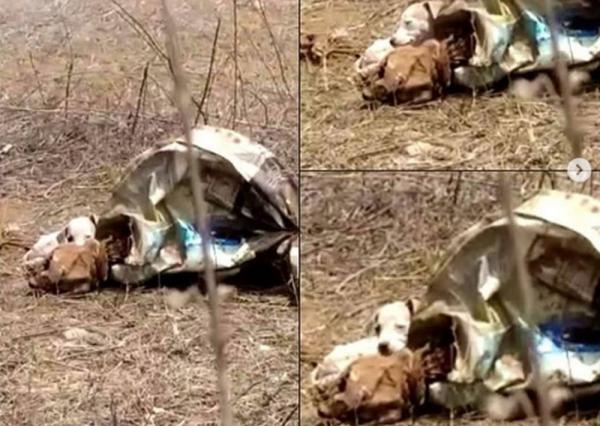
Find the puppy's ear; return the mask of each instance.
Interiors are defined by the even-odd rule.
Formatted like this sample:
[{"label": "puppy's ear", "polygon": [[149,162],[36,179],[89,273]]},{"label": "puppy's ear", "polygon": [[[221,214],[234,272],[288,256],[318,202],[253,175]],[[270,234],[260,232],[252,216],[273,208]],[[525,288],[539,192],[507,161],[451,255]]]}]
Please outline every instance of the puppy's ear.
[{"label": "puppy's ear", "polygon": [[93,226],[97,226],[98,220],[98,219],[97,215],[93,214],[92,213],[89,217],[90,221],[95,225]]},{"label": "puppy's ear", "polygon": [[411,316],[415,316],[413,315],[418,311],[422,304],[422,303],[419,299],[415,298],[411,298],[407,300],[406,304],[410,312]]}]

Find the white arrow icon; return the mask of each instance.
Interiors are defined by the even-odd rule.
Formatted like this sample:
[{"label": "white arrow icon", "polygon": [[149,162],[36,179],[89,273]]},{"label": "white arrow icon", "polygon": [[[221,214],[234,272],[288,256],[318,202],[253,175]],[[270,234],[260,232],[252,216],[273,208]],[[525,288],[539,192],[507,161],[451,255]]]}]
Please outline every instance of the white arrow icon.
[{"label": "white arrow icon", "polygon": [[570,179],[576,182],[581,183],[586,181],[591,177],[592,169],[591,164],[586,159],[582,158],[575,158],[568,163],[567,169],[567,173]]}]

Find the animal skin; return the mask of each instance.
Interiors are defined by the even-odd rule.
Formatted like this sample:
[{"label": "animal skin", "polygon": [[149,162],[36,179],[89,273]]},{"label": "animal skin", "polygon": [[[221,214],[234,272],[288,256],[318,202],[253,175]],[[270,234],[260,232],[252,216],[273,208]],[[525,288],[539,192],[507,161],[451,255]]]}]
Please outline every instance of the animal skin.
[{"label": "animal skin", "polygon": [[376,420],[381,423],[399,421],[408,417],[425,403],[427,383],[434,378],[438,379],[443,371],[445,375],[450,369],[450,363],[447,354],[439,350],[430,351],[427,347],[414,352],[406,349],[388,356],[374,355],[363,357],[353,362],[337,383],[324,392],[313,394],[320,416],[352,422],[366,422]]},{"label": "animal skin", "polygon": [[335,346],[333,350],[325,357],[311,373],[311,381],[313,385],[322,386],[329,382],[336,382],[346,370],[353,362],[362,357],[376,355],[378,354],[378,338],[374,336],[370,336],[356,341]]},{"label": "animal skin", "polygon": [[378,99],[395,103],[409,102],[425,102],[441,96],[445,88],[449,86],[451,78],[450,65],[445,43],[430,39],[418,45],[405,45],[397,48],[387,56],[383,76],[373,84],[373,96]]},{"label": "animal skin", "polygon": [[377,74],[384,64],[388,54],[394,50],[389,38],[385,39],[376,39],[365,51],[355,63],[354,66],[355,71],[363,80],[373,74]]},{"label": "animal skin", "polygon": [[53,252],[45,270],[40,273],[30,281],[30,286],[35,289],[50,292],[62,293],[66,292],[73,293],[87,292],[97,288],[99,284],[108,278],[108,262],[104,246],[95,239],[91,239],[80,245],[72,242],[59,245]]}]

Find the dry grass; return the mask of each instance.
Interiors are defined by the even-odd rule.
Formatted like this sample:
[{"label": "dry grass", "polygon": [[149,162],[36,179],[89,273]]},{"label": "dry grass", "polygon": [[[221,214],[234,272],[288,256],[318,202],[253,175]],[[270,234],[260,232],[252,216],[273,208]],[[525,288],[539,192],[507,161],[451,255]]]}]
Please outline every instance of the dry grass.
[{"label": "dry grass", "polygon": [[[364,326],[378,305],[401,298],[422,294],[449,242],[460,233],[488,215],[503,214],[496,172],[413,172],[381,173],[305,173],[302,178],[302,219],[301,366],[302,386],[306,386],[309,371],[336,344],[347,342],[364,336]],[[506,172],[516,205],[543,187],[590,193],[591,184],[575,184],[567,179],[564,173],[520,172]],[[302,425],[323,424],[302,392]],[[448,416],[434,416],[418,419],[419,424],[448,424]],[[471,415],[458,421],[465,424],[486,424],[484,419]],[[595,184],[591,194],[600,197],[600,185]],[[536,424],[533,420],[523,424]]]},{"label": "dry grass", "polygon": [[[356,57],[348,54],[332,54],[325,67],[302,65],[301,90],[302,145],[301,164],[303,169],[335,169],[340,170],[389,169],[551,169],[564,168],[571,157],[571,148],[564,134],[564,116],[558,98],[534,101],[517,100],[502,91],[483,93],[473,97],[471,93],[456,93],[422,106],[381,106],[371,110],[365,106],[359,91],[351,80],[352,65]],[[338,29],[346,29],[349,35],[344,48],[358,54],[364,50],[372,40],[390,34],[407,1],[392,3],[386,0],[355,2],[347,0],[307,0],[302,3],[302,31],[326,36]],[[575,100],[575,114],[584,136],[584,156],[589,159],[597,158],[599,151],[597,126],[600,121],[600,92],[593,88]],[[424,150],[415,143],[426,143]]]},{"label": "dry grass", "polygon": [[[131,158],[168,135],[181,133],[176,109],[170,99],[171,81],[166,62],[133,28],[109,1],[88,9],[86,2],[26,2],[0,2],[0,150],[6,143],[14,146],[7,154],[0,154],[0,381],[0,424],[23,425],[141,424],[180,425],[214,424],[218,418],[215,365],[208,332],[209,309],[202,300],[179,309],[168,308],[163,289],[138,289],[126,294],[117,288],[75,299],[48,295],[36,298],[28,291],[19,270],[20,257],[35,238],[73,216],[100,210],[118,176]],[[202,99],[218,15],[222,18],[210,93],[206,100],[204,113],[210,124],[234,127],[271,147],[291,171],[297,168],[297,106],[296,10],[294,1],[263,0],[266,16],[250,2],[239,2],[239,24],[237,110],[232,112],[235,62],[232,53],[231,2],[173,0],[169,2],[181,36],[184,61],[194,99]],[[297,309],[290,306],[287,296],[258,290],[262,282],[252,282],[224,305],[223,315],[229,338],[227,353],[235,419],[239,424],[294,424],[297,420],[298,368]],[[119,1],[162,46],[162,19],[159,2]],[[62,333],[73,326],[97,332],[95,341],[68,340]],[[148,68],[147,84],[141,85],[146,64]]]}]

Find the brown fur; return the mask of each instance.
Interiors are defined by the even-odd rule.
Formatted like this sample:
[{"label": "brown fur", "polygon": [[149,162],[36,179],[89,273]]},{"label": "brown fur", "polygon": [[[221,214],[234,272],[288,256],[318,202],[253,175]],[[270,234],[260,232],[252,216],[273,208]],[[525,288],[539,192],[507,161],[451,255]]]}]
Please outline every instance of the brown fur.
[{"label": "brown fur", "polygon": [[442,371],[450,370],[445,364],[446,356],[441,355],[436,351],[422,349],[414,352],[407,349],[393,355],[387,356],[378,355],[363,357],[352,363],[340,380],[329,392],[329,398],[323,392],[316,401],[320,415],[324,417],[363,422],[376,420],[380,422],[395,422],[409,417],[413,411],[425,402],[426,382],[433,377],[439,377]]},{"label": "brown fur", "polygon": [[383,76],[375,84],[375,96],[380,99],[391,96],[396,102],[422,102],[431,100],[442,95],[445,88],[449,85],[451,77],[450,65],[445,42],[429,39],[418,45],[405,45],[397,47],[388,57],[384,66]]},{"label": "brown fur", "polygon": [[35,282],[29,284],[34,288],[40,290],[59,293],[68,292],[76,293],[89,291],[97,288],[98,284],[108,279],[108,262],[104,246],[96,240],[89,240],[83,245],[78,245],[71,243],[65,243],[58,246],[53,252],[46,269],[40,273]]}]

